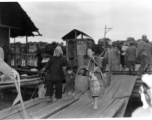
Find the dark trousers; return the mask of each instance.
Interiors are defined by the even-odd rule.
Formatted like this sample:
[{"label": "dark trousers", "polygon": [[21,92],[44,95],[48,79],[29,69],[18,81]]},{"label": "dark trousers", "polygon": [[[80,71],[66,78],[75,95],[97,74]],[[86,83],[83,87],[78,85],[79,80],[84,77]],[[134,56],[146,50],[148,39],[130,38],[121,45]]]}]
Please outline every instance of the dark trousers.
[{"label": "dark trousers", "polygon": [[42,68],[42,59],[38,59],[37,64],[38,70],[41,70]]},{"label": "dark trousers", "polygon": [[121,62],[121,64],[124,69],[125,66],[125,56],[123,55],[120,56]]},{"label": "dark trousers", "polygon": [[62,89],[63,81],[54,81],[50,80],[47,84],[46,96],[48,96],[52,97],[54,93],[54,85],[55,87],[55,98],[60,99],[62,98]]},{"label": "dark trousers", "polygon": [[141,64],[139,69],[138,74],[141,75],[143,74],[145,69],[147,60],[148,58],[146,56],[142,55],[141,57],[140,55],[140,62]]}]

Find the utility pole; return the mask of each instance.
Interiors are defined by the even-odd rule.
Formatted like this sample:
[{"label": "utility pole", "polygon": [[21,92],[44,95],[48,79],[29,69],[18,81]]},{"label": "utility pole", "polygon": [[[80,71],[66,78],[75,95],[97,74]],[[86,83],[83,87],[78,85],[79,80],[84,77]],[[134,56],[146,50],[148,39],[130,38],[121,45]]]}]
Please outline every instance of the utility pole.
[{"label": "utility pole", "polygon": [[[106,33],[107,33],[112,29],[114,28],[107,28],[105,24],[105,28],[104,37],[104,49],[106,47],[106,43],[105,39],[106,37]],[[107,31],[107,29],[108,29],[108,30]]]}]

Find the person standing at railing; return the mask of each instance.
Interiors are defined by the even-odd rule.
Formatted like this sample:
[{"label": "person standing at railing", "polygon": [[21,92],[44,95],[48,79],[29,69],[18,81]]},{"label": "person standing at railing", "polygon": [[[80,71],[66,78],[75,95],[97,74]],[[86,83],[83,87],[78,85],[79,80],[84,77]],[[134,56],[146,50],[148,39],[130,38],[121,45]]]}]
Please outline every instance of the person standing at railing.
[{"label": "person standing at railing", "polygon": [[43,57],[42,56],[42,52],[39,44],[35,45],[37,46],[37,50],[35,58],[36,56],[38,60],[37,63],[38,70],[41,70],[42,68],[42,61]]},{"label": "person standing at railing", "polygon": [[[62,90],[64,77],[64,73],[62,68],[68,66],[68,62],[67,61],[63,56],[63,52],[61,47],[59,46],[57,46],[54,51],[54,55],[50,57],[49,61],[48,62],[42,70],[43,71],[48,71],[46,77],[46,88],[47,86],[46,93],[46,97],[48,98],[48,102],[55,101],[56,101],[62,98]],[[55,86],[55,96],[54,100],[52,97],[54,92],[54,84]]]}]

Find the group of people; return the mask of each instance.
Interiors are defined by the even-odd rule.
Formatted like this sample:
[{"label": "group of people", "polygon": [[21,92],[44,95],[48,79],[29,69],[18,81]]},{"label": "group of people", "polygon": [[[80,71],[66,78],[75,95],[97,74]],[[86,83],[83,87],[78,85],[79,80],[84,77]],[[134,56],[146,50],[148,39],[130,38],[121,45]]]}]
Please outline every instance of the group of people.
[{"label": "group of people", "polygon": [[[137,74],[141,76],[145,71],[145,70],[149,71],[151,69],[152,61],[152,46],[149,42],[146,35],[142,35],[142,39],[139,43],[137,48],[133,45],[135,44],[131,42],[129,46],[125,45],[122,46],[122,50],[120,52],[119,50],[114,43],[110,42],[109,41],[108,47],[106,51],[102,61],[99,57],[95,57],[95,53],[94,49],[90,47],[86,49],[86,53],[88,57],[85,61],[84,64],[88,73],[87,75],[90,80],[88,88],[90,92],[92,95],[94,105],[94,109],[98,109],[98,98],[104,94],[104,90],[106,86],[105,74],[105,70],[107,65],[109,66],[109,72],[117,70],[120,70],[120,65],[121,63],[123,68],[128,67],[129,69],[129,73],[130,75],[134,75],[133,71],[135,70],[135,66],[137,58],[138,59],[140,59],[141,65]],[[42,70],[47,72],[46,79],[46,97],[48,98],[48,102],[55,101],[56,101],[62,98],[63,86],[63,82],[65,78],[66,81],[66,91],[69,97],[74,97],[74,82],[76,74],[74,73],[72,69],[69,65],[67,60],[63,56],[63,52],[61,47],[57,46],[54,51],[54,54],[49,60]],[[4,56],[3,49],[1,49],[0,52],[0,71],[8,77],[12,79],[15,79],[18,74],[18,72],[17,71],[13,69],[4,62]],[[38,48],[36,57],[38,57],[40,63],[39,66],[39,70],[42,66],[41,65],[42,57],[40,53]],[[54,90],[55,88],[55,98],[53,98]],[[39,46],[36,47],[39,48]]]},{"label": "group of people", "polygon": [[[65,78],[66,84],[66,91],[69,97],[72,98],[70,97],[74,98],[74,89],[75,91],[74,82],[76,74],[74,73],[72,69],[69,65],[66,59],[66,58],[63,57],[63,52],[61,47],[59,46],[57,46],[54,51],[54,55],[51,57],[50,58],[48,62],[44,67],[42,70],[47,72],[46,79],[46,97],[48,98],[48,102],[56,101],[62,98],[62,92],[63,82]],[[89,84],[91,85],[90,88],[89,88],[92,95],[94,105],[94,109],[98,109],[97,103],[99,95],[103,95],[104,87],[105,85],[102,77],[103,77],[101,73],[101,67],[102,67],[101,63],[98,58],[94,57],[94,49],[92,48],[87,48],[86,52],[88,57],[85,61],[84,64],[84,66],[89,66],[85,68],[89,68],[86,70],[89,72],[88,77],[89,78],[94,80]],[[54,85],[55,87],[55,97],[53,97],[54,91]],[[64,69],[62,68],[67,67]],[[92,79],[94,78],[96,78],[96,79]]]},{"label": "group of people", "polygon": [[106,53],[104,57],[105,61],[108,61],[108,63],[110,67],[109,69],[114,71],[125,70],[127,68],[129,68],[129,75],[135,75],[134,70],[135,72],[135,68],[136,62],[140,62],[140,67],[138,71],[138,76],[142,76],[144,74],[145,70],[146,72],[151,70],[152,64],[152,46],[148,39],[146,35],[142,35],[142,38],[138,44],[137,48],[134,43],[135,42],[130,42],[127,46],[127,42],[123,43],[122,42],[121,49],[118,49],[114,43],[110,42],[109,41],[108,47]]},{"label": "group of people", "polygon": [[[142,39],[139,43],[137,49],[132,41],[128,46],[126,45],[122,46],[122,50],[121,51],[117,48],[115,44],[111,42],[109,42],[108,47],[106,51],[102,60],[102,62],[99,56],[95,57],[95,53],[94,49],[90,47],[86,49],[86,53],[88,57],[85,61],[84,64],[88,73],[87,75],[90,80],[89,85],[88,87],[92,96],[94,103],[94,109],[98,109],[97,101],[98,101],[99,96],[104,94],[104,90],[106,86],[106,80],[105,73],[107,65],[109,66],[109,72],[120,70],[120,65],[121,63],[123,68],[128,67],[129,69],[129,75],[135,75],[134,70],[135,70],[136,60],[140,58],[141,65],[138,72],[138,76],[143,74],[145,70],[150,70],[151,66],[152,59],[151,56],[151,49],[152,47],[150,43],[149,43],[146,35],[142,35]],[[46,95],[48,99],[48,102],[52,101],[56,101],[62,98],[63,82],[65,78],[66,84],[66,90],[68,94],[70,97],[74,97],[74,82],[76,74],[74,73],[72,69],[68,64],[67,60],[63,56],[63,52],[61,47],[57,46],[54,51],[54,55],[50,58],[48,62],[42,70],[47,71],[46,80],[46,87],[47,87],[46,91]],[[55,98],[52,97],[54,93],[54,85],[55,87]],[[64,70],[63,67],[67,67]]]}]

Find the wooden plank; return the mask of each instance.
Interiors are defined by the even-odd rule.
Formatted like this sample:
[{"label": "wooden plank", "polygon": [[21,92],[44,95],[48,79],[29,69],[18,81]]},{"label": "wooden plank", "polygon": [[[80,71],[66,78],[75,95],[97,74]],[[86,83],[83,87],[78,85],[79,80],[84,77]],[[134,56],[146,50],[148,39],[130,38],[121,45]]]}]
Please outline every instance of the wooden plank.
[{"label": "wooden plank", "polygon": [[[19,84],[21,85],[21,87],[26,86],[30,86],[38,84],[42,82],[42,80],[37,80],[39,81],[33,81],[35,82],[32,81]],[[15,84],[8,84],[10,85],[6,85],[0,86],[0,91],[1,91],[8,88],[12,88],[16,87]]]},{"label": "wooden plank", "polygon": [[[38,110],[39,110],[49,105],[54,104],[52,103],[43,102],[43,103],[38,104],[32,107],[26,109],[26,111],[30,119],[34,118],[35,116],[32,114],[35,112]],[[23,111],[20,111],[10,116],[8,116],[4,119],[23,119],[24,117],[23,118],[24,114]]]},{"label": "wooden plank", "polygon": [[[66,100],[62,99],[55,103],[51,102],[53,103],[44,103],[40,104],[34,108],[30,109],[27,110],[28,114],[28,116],[30,119],[35,118],[44,118],[42,119],[46,118],[51,115],[56,113],[57,112],[61,109],[62,109],[68,105],[69,105],[76,101],[77,100],[79,99],[70,99]],[[6,119],[24,119],[24,115],[23,111],[21,112],[20,112],[15,115],[7,117]]]},{"label": "wooden plank", "polygon": [[109,99],[111,100],[100,101],[98,104],[98,109],[96,110],[93,109],[93,104],[90,104],[88,105],[86,110],[79,113],[81,114],[77,117],[79,118],[88,118],[92,117],[95,118],[104,111],[104,109],[108,108],[106,107],[113,103],[114,99]]},{"label": "wooden plank", "polygon": [[[118,76],[114,78],[116,79],[113,80],[113,82],[109,88],[107,88],[103,97],[103,99],[99,99],[100,101],[98,102],[99,108],[102,104],[106,104],[104,103],[106,102],[111,99],[112,99],[112,97],[117,90],[117,87],[121,84],[122,80],[121,81],[122,76],[119,77],[120,78],[118,81],[117,77],[118,78]],[[89,106],[85,112],[82,112],[84,113],[79,116],[82,117],[86,117],[90,115],[93,115],[91,114],[95,111],[94,110],[90,108],[92,107],[94,106],[90,106],[90,107]],[[104,106],[106,107],[103,107],[99,110],[101,111],[105,111],[103,109],[109,106]],[[112,103],[111,101],[110,103]],[[96,117],[95,115],[94,117]]]},{"label": "wooden plank", "polygon": [[112,99],[114,95],[117,91],[119,87],[120,86],[122,81],[120,80],[118,80],[112,87],[108,93],[106,95],[105,93],[106,99]]},{"label": "wooden plank", "polygon": [[77,108],[70,112],[70,115],[69,113],[63,116],[63,118],[75,118],[79,116],[82,112],[87,110],[87,106],[86,108],[87,105],[91,105],[91,101],[92,102],[89,98],[89,100],[81,102],[81,103]]},{"label": "wooden plank", "polygon": [[[47,103],[45,100],[44,102],[31,107],[26,109],[26,110],[29,114],[29,116],[34,117],[33,114],[35,111],[36,113],[38,109],[39,110],[51,104],[54,104],[52,103]],[[19,119],[23,118],[23,114],[24,116],[23,111],[20,111],[10,116],[7,116],[7,119]],[[80,94],[80,92],[76,92],[75,95],[75,97],[78,97]],[[68,95],[66,94],[64,94],[62,95],[63,99]],[[54,96],[53,95],[53,97],[54,97]],[[31,114],[31,115],[30,116],[30,114]]]},{"label": "wooden plank", "polygon": [[[20,82],[22,83],[27,82],[36,81],[42,79],[39,77],[37,78],[25,79],[26,78],[22,79],[21,80]],[[7,80],[9,81],[1,82],[0,81],[0,85],[6,85],[11,84],[15,84],[15,82],[11,80]]]},{"label": "wooden plank", "polygon": [[[122,81],[123,77],[122,75],[118,76],[119,75],[113,75],[112,78],[110,86],[106,88],[105,92],[103,97],[107,96],[107,93],[108,95],[110,91],[114,89],[116,89],[117,85],[119,86],[120,82]],[[109,96],[110,96],[110,95],[109,94]]]},{"label": "wooden plank", "polygon": [[[63,110],[58,114],[54,116],[50,117],[51,118],[57,118],[55,117],[59,118],[63,118],[72,117],[74,115],[76,117],[83,113],[83,112],[88,110],[88,108],[92,108],[91,111],[93,108],[93,104],[91,104],[92,100],[90,100],[88,104],[88,102],[86,102],[82,101],[84,102],[76,101],[80,103],[78,105],[77,107],[72,105],[70,106],[72,110],[73,111],[68,111],[68,109],[66,112],[67,107],[65,110]],[[118,79],[118,75],[117,77],[116,75],[112,81],[111,85],[107,88],[106,87],[105,96],[108,94],[108,97],[105,98],[107,99],[111,97],[112,97],[113,94],[112,94],[115,88],[116,91],[116,87],[118,84],[118,87],[120,82],[121,84],[121,80]],[[122,76],[119,76],[120,79]],[[70,112],[70,116],[68,113]],[[102,102],[104,101],[102,100],[101,100]],[[73,106],[73,110],[72,108]]]},{"label": "wooden plank", "polygon": [[84,117],[89,118],[98,118],[100,114],[102,114],[108,106],[112,104],[115,100],[116,99],[110,99],[108,100],[104,100],[99,106],[98,110],[93,110],[93,108],[90,112],[88,109],[88,112],[86,116]]},{"label": "wooden plank", "polygon": [[107,117],[105,118],[109,117],[107,118],[112,118],[123,105],[125,101],[125,99],[116,99],[103,113],[98,117],[102,118],[100,117]]},{"label": "wooden plank", "polygon": [[124,90],[125,90],[123,94],[121,94],[121,97],[127,96],[131,96],[132,91],[136,81],[136,76],[134,77],[135,76],[130,76],[130,79],[126,79],[128,78],[125,79],[130,81],[127,83],[129,83],[128,86],[126,85]]},{"label": "wooden plank", "polygon": [[[103,97],[103,99],[98,99],[100,100],[98,104],[100,108],[100,106],[104,103],[104,101],[110,100],[114,94],[117,90],[117,88],[120,84],[121,83],[121,79],[117,80],[119,79],[117,79],[118,77],[119,76],[115,77],[115,79],[113,79],[113,81],[110,87],[106,89],[105,93]],[[88,107],[86,111],[84,112],[82,112],[84,113],[79,116],[81,117],[85,117],[91,114],[91,116],[94,110],[90,108],[94,107],[92,106],[89,107],[87,106]],[[120,79],[122,76],[119,77]],[[102,109],[104,108],[103,106]]]},{"label": "wooden plank", "polygon": [[[7,108],[1,111],[0,112],[0,119],[3,119],[16,113],[20,111],[22,111],[22,109],[21,104],[19,104],[12,107],[8,108]],[[35,100],[33,99],[29,101],[25,102],[25,103],[24,106],[25,104],[25,109],[26,109],[35,105],[43,102],[47,100],[46,99],[42,99],[36,98]]]},{"label": "wooden plank", "polygon": [[72,113],[70,112],[75,110],[73,109],[76,109],[87,101],[88,101],[88,95],[86,92],[83,97],[82,95],[81,99],[80,97],[79,100],[74,103],[61,111],[50,117],[48,118],[64,118],[62,117],[66,116],[66,114]]},{"label": "wooden plank", "polygon": [[132,76],[124,76],[125,80],[124,78],[121,84],[118,89],[118,90],[114,96],[112,97],[117,98],[130,97],[131,95],[131,93],[133,89],[136,79],[136,77]]},{"label": "wooden plank", "polygon": [[86,99],[88,100],[84,99],[84,101],[77,101],[80,103],[78,107],[77,107],[71,111],[70,110],[70,114],[68,113],[62,117],[65,118],[72,118],[78,116],[79,116],[80,112],[85,111],[86,110],[86,106],[89,104],[91,104],[92,100],[93,99]]},{"label": "wooden plank", "polygon": [[125,102],[121,109],[119,109],[119,110],[114,117],[116,118],[120,118],[121,116],[121,119],[124,115],[129,101],[129,98],[124,98],[125,100]]},{"label": "wooden plank", "polygon": [[[74,113],[80,110],[81,111],[83,110],[81,108],[88,106],[86,105],[91,105],[87,103],[89,102],[89,103],[93,100],[89,99],[88,98],[88,94],[86,93],[84,97],[83,95],[83,98],[79,100],[75,103],[71,105],[67,108],[66,108],[55,115],[50,117],[51,118],[65,118],[67,114],[71,113],[69,114],[76,114]],[[93,105],[90,107],[93,108]]]},{"label": "wooden plank", "polygon": [[[17,105],[16,105],[12,107],[5,109],[4,110],[0,112],[0,116],[4,115],[6,113],[5,117],[7,114],[7,117],[11,115],[15,114],[21,111],[22,111],[21,105],[19,104]],[[47,100],[47,98],[36,98],[25,102],[23,103],[25,103],[25,107],[26,109],[30,108],[30,110],[32,106],[32,108],[36,107],[34,106],[43,102],[46,102]],[[79,95],[77,91],[76,93],[76,97]],[[63,98],[67,95],[65,94],[61,95],[63,96]],[[10,113],[11,110],[12,113]],[[8,115],[9,112],[10,115]]]},{"label": "wooden plank", "polygon": [[40,119],[44,119],[49,117],[50,116],[54,114],[60,110],[64,108],[77,101],[79,99],[71,99],[73,100],[70,99],[68,100],[60,100],[55,104],[53,104],[44,108],[45,109],[42,109],[33,114],[35,116]]},{"label": "wooden plank", "polygon": [[124,86],[126,86],[126,82],[129,82],[127,81],[126,81],[125,77],[124,77],[119,87],[118,88],[117,92],[114,94],[113,98],[119,98],[122,93],[124,89]]},{"label": "wooden plank", "polygon": [[[85,102],[87,103],[84,103],[79,107],[73,111],[71,112],[73,113],[69,112],[71,113],[65,116],[62,117],[66,118],[73,117],[77,117],[85,111],[90,107],[92,107],[91,111],[93,109],[93,105],[91,105],[92,99],[89,103]],[[110,85],[113,86],[108,88],[110,89],[106,92],[108,93],[104,92],[106,93],[103,97],[103,99],[105,95],[107,100],[108,99],[112,98],[113,94],[117,89],[117,85],[118,87],[121,82],[121,80],[117,79],[118,77],[119,76],[115,77],[115,79],[113,79],[113,84]]]},{"label": "wooden plank", "polygon": [[[17,109],[17,108],[21,107],[21,104],[17,104],[17,105],[4,109],[0,111],[0,116],[5,113],[5,112],[10,111],[13,109]],[[34,98],[36,99],[32,99],[24,102],[25,104],[26,105],[32,103],[34,101],[36,101],[40,99],[38,98]]]}]

